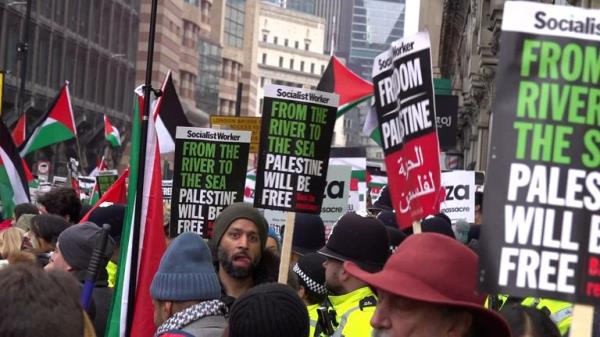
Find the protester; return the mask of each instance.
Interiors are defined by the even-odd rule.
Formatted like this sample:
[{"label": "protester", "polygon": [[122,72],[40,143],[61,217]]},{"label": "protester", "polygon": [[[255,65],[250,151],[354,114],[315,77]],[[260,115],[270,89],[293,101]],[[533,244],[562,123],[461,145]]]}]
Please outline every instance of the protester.
[{"label": "protester", "polygon": [[389,249],[391,255],[396,249],[406,237],[405,233],[399,230],[396,218],[396,213],[391,210],[384,210],[379,213],[376,218],[382,222],[385,226],[390,244]]},{"label": "protester", "polygon": [[119,262],[120,252],[120,244],[125,214],[125,205],[119,204],[115,204],[105,207],[98,207],[92,211],[87,221],[94,223],[100,227],[106,224],[110,224],[110,230],[109,235],[114,240],[115,246],[113,253],[107,265],[107,268],[109,287],[114,288],[116,281],[117,267]]},{"label": "protester", "polygon": [[428,336],[453,337],[510,337],[510,332],[505,321],[496,313],[483,307],[485,296],[477,293],[478,258],[472,251],[458,241],[437,233],[423,233],[409,236],[398,248],[379,273],[370,273],[352,261],[344,263],[345,272],[365,282],[377,290],[379,301],[371,322],[374,330],[373,336],[403,337],[409,335],[415,337]]},{"label": "protester", "polygon": [[77,223],[79,220],[81,206],[81,202],[77,194],[74,189],[67,187],[59,187],[53,189],[38,197],[38,203],[42,206],[41,208],[42,212],[54,214],[64,217],[69,223]]},{"label": "protester", "polygon": [[51,253],[56,249],[56,245],[58,238],[62,232],[71,225],[63,218],[57,215],[51,214],[41,214],[33,217],[30,230],[26,235],[26,239],[30,244],[30,248],[28,250],[35,254],[39,264],[43,267],[48,263]]},{"label": "protester", "polygon": [[0,257],[3,259],[7,259],[11,254],[15,253],[20,252],[23,240],[25,233],[21,228],[11,227],[0,231]]},{"label": "protester", "polygon": [[153,279],[150,290],[154,306],[154,319],[158,328],[156,333],[157,337],[168,332],[184,332],[196,337],[220,337],[227,324],[225,317],[227,310],[226,304],[219,300],[221,296],[221,289],[217,275],[212,265],[212,258],[209,248],[199,235],[187,232],[180,235],[172,241],[162,258],[158,270]]},{"label": "protester", "polygon": [[273,228],[269,227],[268,232],[268,236],[265,248],[275,255],[279,256],[281,251],[280,247],[279,236],[275,231]]},{"label": "protester", "polygon": [[[334,327],[337,334],[348,337],[371,336],[371,329],[369,322],[374,311],[377,299],[367,284],[346,272],[343,267],[344,261],[353,261],[368,271],[375,272],[381,270],[389,255],[389,241],[383,224],[373,217],[364,217],[354,213],[347,213],[338,220],[325,246],[318,252],[327,258],[324,266],[326,273],[326,287],[331,294],[328,298],[335,313],[335,321],[339,324]],[[332,327],[321,327],[325,332]]]},{"label": "protester", "polygon": [[267,238],[268,224],[264,217],[251,205],[243,203],[234,203],[223,210],[215,220],[213,237],[209,240],[216,258],[216,268],[222,287],[222,300],[230,307],[236,299],[252,287],[261,283],[276,281],[278,270],[278,259],[265,248]]},{"label": "protester", "polygon": [[[381,187],[380,193],[378,197],[373,203],[373,208],[379,211],[388,210],[393,210],[390,193],[389,191],[389,187],[390,186],[386,185],[382,188]],[[374,214],[375,216],[379,214]]]},{"label": "protester", "polygon": [[36,215],[32,214],[22,214],[18,219],[18,220],[13,223],[13,226],[21,229],[25,231],[25,232],[29,232],[29,231],[31,227],[31,221],[37,214]]},{"label": "protester", "polygon": [[0,306],[0,336],[9,337],[28,337],[51,336],[69,337],[94,336],[84,334],[84,314],[79,303],[79,288],[76,281],[66,273],[56,271],[46,273],[36,265],[16,264],[0,271],[0,303],[4,304]]},{"label": "protester", "polygon": [[421,223],[421,229],[423,233],[429,232],[441,234],[447,236],[451,238],[456,239],[455,234],[452,228],[452,225],[450,221],[447,216],[436,215],[436,216],[431,217],[424,219]]},{"label": "protester", "polygon": [[523,306],[517,303],[506,304],[501,310],[500,314],[507,322],[511,332],[511,337],[560,337],[561,335],[556,325],[551,319],[549,315],[549,312],[535,308]]},{"label": "protester", "polygon": [[296,293],[288,286],[276,283],[267,283],[255,287],[249,290],[236,301],[232,308],[229,320],[228,337],[309,337],[309,321],[306,308]]},{"label": "protester", "polygon": [[[82,283],[85,281],[85,276],[94,249],[102,234],[102,230],[94,224],[90,222],[71,226],[63,231],[58,238],[56,248],[54,252],[51,256],[50,261],[45,268],[47,270],[57,270],[68,271],[78,280]],[[112,254],[114,247],[114,242],[112,238],[108,237],[107,244],[98,267],[98,274],[93,293],[91,308],[88,310],[98,336],[104,336],[107,318],[113,293],[112,289],[108,287],[106,268],[107,263]]]},{"label": "protester", "polygon": [[325,286],[325,271],[323,264],[326,259],[323,255],[316,253],[311,253],[301,257],[294,266],[293,270],[299,283],[298,295],[306,304],[309,317],[310,329],[309,336],[320,336],[320,331],[315,334],[315,330],[317,326],[318,318],[317,308],[327,299],[327,289]]},{"label": "protester", "polygon": [[292,254],[290,262],[292,266],[297,262],[300,257],[306,254],[313,253],[322,248],[325,244],[325,227],[323,221],[319,215],[308,214],[304,213],[297,213],[295,217],[293,238],[292,241]]},{"label": "protester", "polygon": [[[31,203],[23,203],[16,205],[14,209],[14,219],[15,223],[18,222],[22,215],[27,214],[32,215],[36,215],[40,214],[39,210],[37,206]],[[21,228],[26,231],[29,229]]]}]

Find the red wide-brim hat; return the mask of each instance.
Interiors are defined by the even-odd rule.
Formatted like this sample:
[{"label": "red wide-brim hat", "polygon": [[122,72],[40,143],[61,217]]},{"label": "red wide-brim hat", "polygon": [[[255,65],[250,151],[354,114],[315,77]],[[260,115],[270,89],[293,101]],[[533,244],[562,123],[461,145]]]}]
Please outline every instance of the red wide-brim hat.
[{"label": "red wide-brim hat", "polygon": [[477,293],[478,256],[460,242],[443,235],[434,233],[422,233],[409,236],[397,249],[384,266],[380,272],[372,273],[365,271],[353,262],[344,262],[344,268],[348,273],[375,288],[383,290],[392,294],[417,301],[457,308],[464,308],[473,314],[473,323],[479,335],[490,337],[510,337],[510,331],[504,319],[494,311],[489,310],[484,307],[485,295]]}]

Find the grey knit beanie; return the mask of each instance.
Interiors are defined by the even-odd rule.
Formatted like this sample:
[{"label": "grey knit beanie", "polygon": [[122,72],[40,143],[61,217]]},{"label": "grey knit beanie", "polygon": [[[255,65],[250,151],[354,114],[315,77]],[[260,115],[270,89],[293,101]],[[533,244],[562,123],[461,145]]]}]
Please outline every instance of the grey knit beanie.
[{"label": "grey knit beanie", "polygon": [[[90,222],[73,225],[62,231],[57,240],[61,254],[66,262],[76,271],[87,270],[93,252],[102,233],[102,229]],[[110,257],[112,256],[115,245],[113,239],[109,237],[107,243],[99,268],[105,268]]]},{"label": "grey knit beanie", "polygon": [[258,229],[262,250],[265,247],[268,234],[268,224],[265,218],[260,213],[260,212],[249,204],[239,202],[241,203],[233,203],[223,210],[217,217],[214,225],[213,236],[211,239],[211,243],[214,247],[218,247],[222,237],[232,223],[238,219],[247,219],[255,223]]},{"label": "grey knit beanie", "polygon": [[212,264],[212,258],[208,246],[200,236],[190,232],[181,234],[172,241],[161,259],[158,271],[155,275],[150,288],[151,297],[156,300],[177,301],[208,300],[219,299],[221,295],[221,289],[218,278]]}]

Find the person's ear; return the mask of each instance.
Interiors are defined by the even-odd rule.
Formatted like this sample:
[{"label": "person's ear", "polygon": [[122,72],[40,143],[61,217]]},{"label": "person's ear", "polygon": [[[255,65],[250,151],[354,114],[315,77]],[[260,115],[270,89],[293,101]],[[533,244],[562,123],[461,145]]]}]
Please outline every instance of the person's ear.
[{"label": "person's ear", "polygon": [[298,291],[297,290],[298,296],[302,299],[304,299],[306,292],[306,288],[305,290],[304,286],[300,285]]},{"label": "person's ear", "polygon": [[161,307],[161,309],[163,312],[163,317],[169,318],[172,316],[173,312],[173,302],[169,301],[165,301]]}]

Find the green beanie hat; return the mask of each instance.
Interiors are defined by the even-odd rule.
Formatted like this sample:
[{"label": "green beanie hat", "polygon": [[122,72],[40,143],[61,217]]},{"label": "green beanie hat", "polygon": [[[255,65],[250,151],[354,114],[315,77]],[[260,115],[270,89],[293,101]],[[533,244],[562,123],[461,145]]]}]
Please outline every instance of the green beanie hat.
[{"label": "green beanie hat", "polygon": [[265,218],[261,215],[259,211],[247,203],[238,202],[240,203],[233,203],[223,210],[216,218],[213,231],[213,236],[210,242],[214,247],[218,247],[222,237],[232,223],[238,219],[247,219],[253,222],[257,227],[262,249],[266,246],[266,242],[268,233],[268,224]]}]

